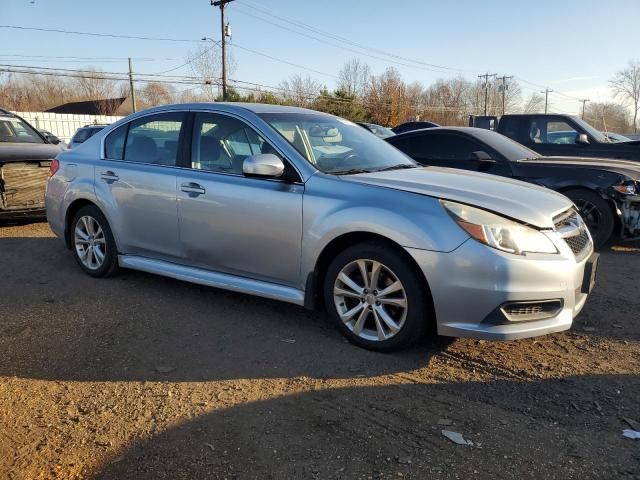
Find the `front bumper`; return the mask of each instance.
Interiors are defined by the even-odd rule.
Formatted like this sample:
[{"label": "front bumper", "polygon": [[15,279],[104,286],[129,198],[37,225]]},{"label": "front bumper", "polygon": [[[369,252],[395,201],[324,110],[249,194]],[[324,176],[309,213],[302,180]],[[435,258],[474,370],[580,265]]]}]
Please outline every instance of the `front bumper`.
[{"label": "front bumper", "polygon": [[[436,316],[437,330],[440,335],[492,340],[511,340],[536,336],[567,330],[586,302],[587,294],[582,292],[585,267],[591,252],[578,261],[567,245],[561,240],[553,241],[560,250],[560,254],[529,254],[525,256],[512,255],[486,246],[470,239],[452,252],[446,253],[407,248],[408,253],[413,257],[422,270],[430,286]],[[530,302],[561,299],[562,307],[555,316],[541,320],[495,322],[493,312],[506,302]]]}]

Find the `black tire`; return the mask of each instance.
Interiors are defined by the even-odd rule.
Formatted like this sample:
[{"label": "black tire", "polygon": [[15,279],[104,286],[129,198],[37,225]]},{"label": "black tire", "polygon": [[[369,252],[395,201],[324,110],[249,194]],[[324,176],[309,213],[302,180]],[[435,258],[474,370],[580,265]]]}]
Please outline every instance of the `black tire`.
[{"label": "black tire", "polygon": [[[75,215],[72,221],[69,233],[73,254],[77,262],[83,271],[92,277],[101,278],[108,277],[116,274],[119,270],[116,245],[109,224],[99,208],[93,205],[88,205],[81,208]],[[101,228],[104,235],[104,259],[99,267],[95,268],[90,268],[83,263],[78,250],[78,245],[75,234],[76,228],[83,217],[91,217],[97,224]]]},{"label": "black tire", "polygon": [[610,205],[602,198],[592,191],[580,189],[565,191],[564,194],[574,202],[578,207],[582,216],[588,227],[593,238],[595,248],[601,248],[612,236],[615,224],[614,214]]},{"label": "black tire", "polygon": [[[406,347],[421,338],[428,327],[435,325],[431,307],[430,295],[415,265],[392,246],[382,242],[373,241],[353,245],[336,256],[329,266],[324,278],[323,291],[326,308],[343,334],[351,343],[364,348],[381,352],[386,352]],[[355,334],[350,326],[341,319],[334,297],[334,287],[341,271],[361,258],[381,263],[386,268],[382,271],[395,276],[401,282],[406,300],[406,314],[400,328],[395,334],[384,340],[371,340]],[[339,302],[340,308],[348,310],[360,303],[370,310],[365,324],[376,327],[373,311],[381,303],[367,304],[365,299],[347,299],[356,303],[348,305]],[[402,310],[392,305],[383,305],[386,312],[391,315]],[[391,282],[392,275],[387,277],[382,273],[379,280]],[[354,314],[353,322],[356,323]]]}]

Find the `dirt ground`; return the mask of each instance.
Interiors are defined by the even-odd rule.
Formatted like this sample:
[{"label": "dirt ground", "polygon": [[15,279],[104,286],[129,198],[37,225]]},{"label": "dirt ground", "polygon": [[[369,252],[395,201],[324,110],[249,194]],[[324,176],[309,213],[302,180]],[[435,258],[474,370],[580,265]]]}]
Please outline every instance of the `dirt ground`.
[{"label": "dirt ground", "polygon": [[[384,355],[365,351],[347,343],[323,315],[290,305],[129,271],[115,278],[97,281],[83,274],[61,242],[55,239],[45,223],[0,225],[0,479],[189,479],[212,478],[218,479],[537,478],[551,479],[640,478],[640,440],[623,439],[622,430],[640,422],[640,244],[609,247],[602,254],[599,283],[570,332],[508,343],[458,340],[425,343],[405,352]],[[442,429],[460,433],[474,445],[458,445],[442,435]]]}]

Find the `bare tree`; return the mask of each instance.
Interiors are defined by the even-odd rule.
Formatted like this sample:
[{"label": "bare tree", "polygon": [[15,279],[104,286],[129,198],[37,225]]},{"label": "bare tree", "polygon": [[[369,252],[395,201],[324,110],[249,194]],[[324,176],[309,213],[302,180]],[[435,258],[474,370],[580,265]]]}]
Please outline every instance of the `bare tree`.
[{"label": "bare tree", "polygon": [[358,58],[353,58],[343,64],[338,74],[337,90],[345,92],[346,95],[352,97],[359,97],[363,95],[371,77],[371,72],[368,65]]},{"label": "bare tree", "polygon": [[149,107],[166,104],[174,103],[176,99],[176,93],[174,88],[172,85],[155,82],[148,82],[145,86],[139,93],[140,99]]},{"label": "bare tree", "polygon": [[281,82],[278,87],[282,92],[282,96],[287,100],[298,106],[307,107],[311,106],[314,101],[319,94],[322,88],[322,84],[318,80],[314,79],[308,75],[304,77],[296,74],[289,77],[289,79]]},{"label": "bare tree", "polygon": [[540,113],[543,109],[544,101],[544,97],[536,92],[532,92],[531,94],[524,104],[522,108],[522,113]]},{"label": "bare tree", "polygon": [[214,101],[219,93],[221,82],[221,49],[216,45],[199,44],[195,51],[190,51],[187,57],[187,62],[193,74],[205,84],[202,86],[203,100],[208,101]]},{"label": "bare tree", "polygon": [[630,61],[627,69],[619,71],[615,74],[614,78],[610,80],[610,86],[614,93],[614,98],[619,99],[625,103],[631,105],[633,114],[633,123],[634,133],[637,133],[638,129],[637,117],[640,110],[640,61]]},{"label": "bare tree", "polygon": [[612,132],[623,133],[627,132],[632,128],[631,121],[628,110],[624,106],[617,103],[609,102],[591,102],[587,104],[585,111],[585,120],[599,130],[605,132]]}]

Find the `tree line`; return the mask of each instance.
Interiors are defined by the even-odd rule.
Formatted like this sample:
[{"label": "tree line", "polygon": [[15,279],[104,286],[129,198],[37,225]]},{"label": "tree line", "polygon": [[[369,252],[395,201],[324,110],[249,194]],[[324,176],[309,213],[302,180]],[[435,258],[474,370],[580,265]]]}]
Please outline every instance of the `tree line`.
[{"label": "tree line", "polygon": [[[291,105],[315,109],[344,117],[353,121],[364,121],[390,126],[411,120],[428,120],[444,125],[466,125],[470,115],[478,114],[501,115],[503,110],[507,113],[540,113],[544,111],[544,97],[536,91],[524,96],[520,83],[513,79],[502,81],[494,79],[486,83],[481,79],[468,80],[461,76],[437,80],[427,86],[417,82],[407,83],[395,68],[390,67],[378,75],[373,74],[369,66],[357,57],[344,64],[339,70],[335,88],[330,90],[323,83],[309,75],[304,76],[295,74],[273,87],[269,87],[231,80],[226,100]],[[130,97],[128,82],[106,78],[99,70],[89,69],[82,75],[65,76],[6,73],[0,77],[0,107],[18,111],[42,111],[67,102],[104,99],[118,97]],[[190,53],[187,62],[198,85],[179,91],[170,80],[139,82],[136,87],[137,108],[142,109],[167,103],[220,101],[219,84],[219,63],[209,49],[202,48],[198,51]],[[588,102],[583,117],[598,129],[623,133],[637,131],[640,106],[640,60],[615,73],[609,83],[614,100],[607,102]],[[131,112],[131,101],[125,101],[116,114],[127,114]],[[236,69],[232,58],[230,65],[231,74]],[[548,111],[554,112],[553,102]]]}]

